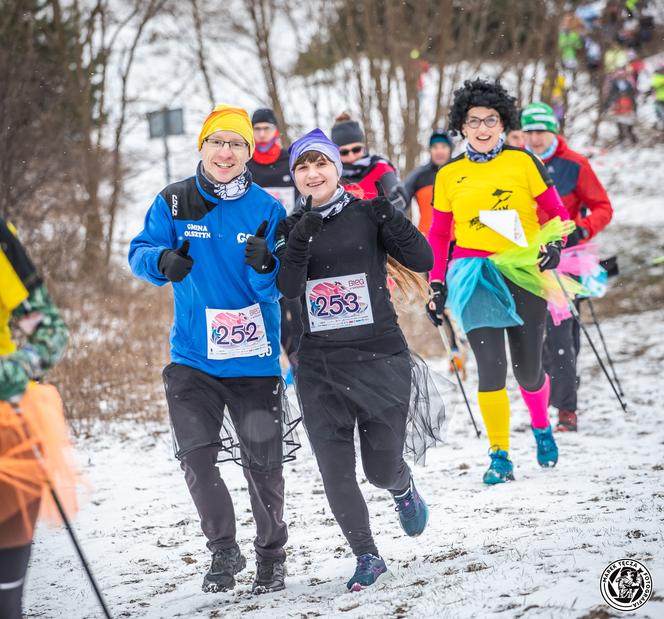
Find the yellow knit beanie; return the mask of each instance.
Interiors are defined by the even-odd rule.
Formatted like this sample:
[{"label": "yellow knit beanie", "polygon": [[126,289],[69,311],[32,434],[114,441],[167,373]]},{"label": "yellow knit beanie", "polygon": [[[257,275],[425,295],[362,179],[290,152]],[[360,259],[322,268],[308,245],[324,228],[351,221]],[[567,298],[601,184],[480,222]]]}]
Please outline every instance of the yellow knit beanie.
[{"label": "yellow knit beanie", "polygon": [[255,146],[253,132],[253,128],[248,114],[245,109],[224,104],[221,104],[216,106],[208,116],[204,122],[198,138],[198,149],[201,150],[204,139],[216,132],[225,130],[234,132],[242,136],[249,145],[249,157],[253,155]]}]

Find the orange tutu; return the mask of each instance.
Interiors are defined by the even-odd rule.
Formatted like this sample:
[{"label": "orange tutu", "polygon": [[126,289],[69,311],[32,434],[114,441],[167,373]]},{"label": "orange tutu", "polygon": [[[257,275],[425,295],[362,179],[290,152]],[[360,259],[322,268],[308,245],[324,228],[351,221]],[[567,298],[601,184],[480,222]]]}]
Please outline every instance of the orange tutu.
[{"label": "orange tutu", "polygon": [[53,487],[56,491],[67,516],[73,516],[77,510],[76,492],[79,479],[73,460],[68,428],[64,418],[62,401],[56,388],[50,385],[31,384],[17,406],[4,401],[0,402],[0,547],[13,547],[29,543],[32,539],[37,512],[41,501],[40,514],[51,524],[61,524],[59,513],[51,495],[49,487]]}]

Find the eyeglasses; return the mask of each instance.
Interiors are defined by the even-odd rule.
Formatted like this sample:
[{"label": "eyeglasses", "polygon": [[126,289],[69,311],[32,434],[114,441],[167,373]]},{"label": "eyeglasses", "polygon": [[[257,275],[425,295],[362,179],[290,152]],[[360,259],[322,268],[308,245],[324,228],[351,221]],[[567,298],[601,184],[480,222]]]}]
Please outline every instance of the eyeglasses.
[{"label": "eyeglasses", "polygon": [[339,149],[339,152],[341,156],[346,156],[352,153],[353,154],[358,154],[364,150],[364,146],[356,146],[350,149]]},{"label": "eyeglasses", "polygon": [[211,138],[205,138],[204,141],[206,143],[212,148],[216,150],[220,150],[225,146],[223,145],[228,145],[231,150],[235,152],[242,152],[245,147],[249,147],[247,143],[243,141],[227,141]]},{"label": "eyeglasses", "polygon": [[496,126],[500,120],[498,116],[491,115],[485,118],[474,117],[470,117],[465,120],[465,124],[469,127],[475,129],[479,128],[483,122],[488,128],[492,128]]}]

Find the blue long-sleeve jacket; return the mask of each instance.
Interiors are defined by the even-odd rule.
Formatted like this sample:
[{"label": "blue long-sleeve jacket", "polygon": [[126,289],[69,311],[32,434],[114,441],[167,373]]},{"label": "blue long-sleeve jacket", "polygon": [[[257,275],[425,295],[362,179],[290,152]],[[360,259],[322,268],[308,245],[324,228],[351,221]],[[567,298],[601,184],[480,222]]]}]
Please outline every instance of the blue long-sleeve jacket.
[{"label": "blue long-sleeve jacket", "polygon": [[[273,250],[277,225],[285,216],[285,211],[278,201],[253,183],[246,194],[236,200],[222,200],[205,192],[194,176],[168,186],[155,198],[146,215],[143,230],[130,242],[129,263],[134,275],[160,286],[170,281],[158,271],[159,256],[166,249],[176,249],[186,240],[190,241],[189,254],[194,261],[192,270],[180,283],[173,283],[174,303],[174,320],[170,337],[172,362],[192,366],[216,377],[275,376],[280,374],[279,357],[280,312],[276,282],[278,266],[269,274],[260,274],[247,264],[244,257],[246,238],[254,233],[263,220],[268,220],[266,235],[269,249]],[[269,344],[268,354],[219,360],[208,359],[206,309],[241,309],[256,303],[260,304]]]}]

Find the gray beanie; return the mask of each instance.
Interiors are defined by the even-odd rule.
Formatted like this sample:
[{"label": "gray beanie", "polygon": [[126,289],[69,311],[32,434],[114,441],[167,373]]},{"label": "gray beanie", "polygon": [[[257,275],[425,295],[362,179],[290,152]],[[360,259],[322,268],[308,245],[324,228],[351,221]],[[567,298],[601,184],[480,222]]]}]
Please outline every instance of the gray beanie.
[{"label": "gray beanie", "polygon": [[365,137],[361,127],[357,121],[350,120],[339,122],[333,126],[331,132],[331,140],[338,146],[354,143],[365,143]]}]

